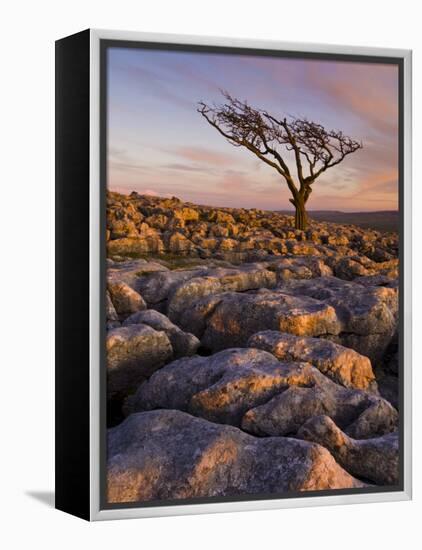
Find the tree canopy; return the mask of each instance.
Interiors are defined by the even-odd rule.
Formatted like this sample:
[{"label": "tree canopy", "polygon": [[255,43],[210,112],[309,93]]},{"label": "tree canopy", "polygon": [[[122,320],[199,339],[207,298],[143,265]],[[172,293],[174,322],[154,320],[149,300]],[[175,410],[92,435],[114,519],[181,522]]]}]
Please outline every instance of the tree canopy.
[{"label": "tree canopy", "polygon": [[[224,103],[220,105],[210,105],[199,101],[198,111],[206,120],[213,127],[234,147],[244,147],[274,169],[284,178],[292,195],[290,200],[296,209],[296,228],[305,229],[307,220],[305,205],[312,191],[312,186],[316,179],[327,170],[339,164],[349,155],[362,148],[363,144],[345,135],[339,130],[327,130],[320,124],[304,118],[286,117],[278,118],[264,110],[253,107],[246,101],[239,100],[223,90]],[[288,164],[286,152],[292,152],[297,174],[292,174]]]}]

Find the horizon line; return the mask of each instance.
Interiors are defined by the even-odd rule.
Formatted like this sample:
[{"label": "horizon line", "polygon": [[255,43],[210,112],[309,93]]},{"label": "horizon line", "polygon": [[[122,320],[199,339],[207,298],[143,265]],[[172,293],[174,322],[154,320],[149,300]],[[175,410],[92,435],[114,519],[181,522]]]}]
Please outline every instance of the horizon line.
[{"label": "horizon line", "polygon": [[[125,193],[119,190],[114,190],[107,187],[106,191],[129,197],[133,193],[137,193],[139,196],[165,200],[174,198],[186,204],[192,204],[200,206],[215,208],[243,209],[248,210],[253,209],[274,212],[295,212],[294,208],[280,208],[274,209],[253,207],[235,206],[226,206],[214,204],[203,204],[181,199],[174,195],[170,197],[157,194],[147,193],[140,193],[134,190]],[[331,212],[335,212],[347,214],[378,213],[382,212],[395,213],[400,213],[399,209],[364,210],[343,210],[326,208],[328,209],[321,209],[307,210],[308,213]]]}]

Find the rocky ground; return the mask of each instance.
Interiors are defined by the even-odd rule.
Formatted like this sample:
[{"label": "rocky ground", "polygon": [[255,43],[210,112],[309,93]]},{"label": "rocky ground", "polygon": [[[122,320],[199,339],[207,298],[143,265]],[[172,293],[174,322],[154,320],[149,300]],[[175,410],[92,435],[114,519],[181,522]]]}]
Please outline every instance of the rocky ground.
[{"label": "rocky ground", "polygon": [[305,232],[294,230],[291,216],[258,210],[215,208],[184,203],[177,199],[109,193],[107,197],[107,331],[108,453],[108,501],[121,502],[346,488],[398,484],[398,238],[396,233],[384,233],[350,226],[313,221]]}]

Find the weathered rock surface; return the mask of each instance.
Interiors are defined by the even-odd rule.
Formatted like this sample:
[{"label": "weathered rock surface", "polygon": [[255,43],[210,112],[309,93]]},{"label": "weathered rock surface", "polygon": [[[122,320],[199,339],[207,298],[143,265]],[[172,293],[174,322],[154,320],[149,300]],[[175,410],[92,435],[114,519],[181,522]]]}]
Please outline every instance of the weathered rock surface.
[{"label": "weathered rock surface", "polygon": [[[219,256],[229,260],[252,261],[258,258],[279,256],[287,253],[303,256],[337,256],[335,263],[338,276],[348,279],[355,275],[374,271],[374,266],[369,261],[380,263],[396,259],[398,248],[397,233],[384,233],[355,226],[324,222],[312,221],[312,227],[306,231],[298,231],[293,228],[293,217],[282,213],[252,209],[216,208],[185,203],[174,197],[170,199],[141,195],[134,193],[128,196],[115,193],[107,193],[107,211],[108,251],[110,255],[137,255],[170,253],[203,257]],[[345,262],[341,265],[341,256],[365,256],[368,261],[358,259],[356,264]]]},{"label": "weathered rock surface", "polygon": [[110,296],[110,294],[107,290],[106,295],[106,319],[107,329],[115,328],[121,325],[120,324],[120,323],[118,315],[112,302]]},{"label": "weathered rock surface", "polygon": [[[135,413],[117,427],[122,455],[113,454],[112,494],[115,499],[177,498],[181,495],[204,496],[262,491],[285,481],[276,481],[276,463],[270,460],[270,439],[285,443],[315,424],[327,440],[321,442],[330,450],[328,433],[338,430],[336,437],[344,442],[338,455],[348,472],[376,483],[390,483],[394,475],[395,451],[390,449],[397,423],[398,389],[398,235],[349,225],[312,221],[307,232],[293,229],[293,216],[263,210],[210,207],[185,203],[176,198],[107,193],[107,271],[106,320],[108,332],[108,425],[117,425],[127,414]],[[303,464],[301,447],[279,461],[300,473]],[[317,467],[319,475],[310,474],[308,488],[329,483],[321,480],[329,470]],[[210,446],[200,448],[201,428],[208,434],[211,425],[217,438],[204,439]],[[381,477],[374,475],[376,458],[386,448]],[[257,443],[244,443],[227,430]],[[359,465],[365,458],[368,452],[369,470]],[[356,483],[351,477],[333,485]],[[156,420],[130,422],[133,417]],[[194,353],[215,354],[202,358]],[[182,450],[180,457],[175,455],[179,444]],[[299,486],[306,484],[299,475]]]},{"label": "weathered rock surface", "polygon": [[161,263],[151,260],[140,259],[125,261],[113,261],[109,259],[110,263],[107,268],[107,282],[112,283],[121,282],[125,283],[139,293],[140,289],[138,285],[139,280],[143,277],[145,277],[152,273],[162,271],[168,271],[167,267]]},{"label": "weathered rock surface", "polygon": [[170,271],[156,273],[149,276],[142,277],[138,282],[138,287],[149,306],[155,306],[167,300],[168,296],[180,285],[189,280],[195,277],[206,273],[207,270],[202,268],[195,269]]},{"label": "weathered rock surface", "polygon": [[164,367],[146,383],[141,385],[135,394],[129,398],[126,407],[127,413],[160,408],[184,410],[213,421],[238,425],[245,411],[256,404],[264,402],[274,395],[278,389],[286,386],[290,371],[288,366],[282,364],[272,355],[264,351],[251,349],[229,349],[208,357],[197,357],[179,359]]},{"label": "weathered rock surface", "polygon": [[140,310],[146,309],[146,304],[141,295],[124,282],[108,282],[108,290],[113,305],[117,313],[123,317]]},{"label": "weathered rock surface", "polygon": [[[341,426],[345,427],[353,424],[353,428],[362,438],[391,431],[397,427],[397,411],[380,397],[358,390],[347,389],[334,383],[308,363],[282,363],[265,351],[249,348],[236,348],[223,351],[209,357],[199,357],[185,358],[172,362],[153,374],[149,380],[140,386],[136,393],[128,398],[125,408],[126,413],[155,409],[176,409],[186,411],[211,421],[238,426],[259,435],[292,435],[311,416],[324,413],[332,415]],[[371,416],[365,410],[372,407],[376,408]],[[364,414],[363,421],[358,419]]]},{"label": "weathered rock surface", "polygon": [[311,363],[332,380],[346,387],[370,390],[376,390],[375,376],[369,359],[353,350],[323,339],[296,336],[275,331],[263,331],[252,336],[248,341],[248,347],[262,349],[271,353],[281,361],[302,361]]},{"label": "weathered rock surface", "polygon": [[170,318],[177,319],[182,311],[188,308],[199,299],[208,295],[217,294],[232,291],[242,292],[262,288],[273,288],[276,284],[276,277],[275,273],[258,264],[247,264],[234,269],[222,268],[217,268],[208,272],[206,276],[193,278],[178,286],[169,298],[168,305],[168,311]]},{"label": "weathered rock surface", "polygon": [[188,308],[196,301],[205,296],[231,291],[237,291],[242,292],[263,287],[270,288],[276,286],[276,274],[264,265],[254,263],[230,268],[204,266],[195,268],[153,273],[138,280],[136,284],[137,288],[150,306],[155,308],[161,305],[168,313],[171,319],[176,319],[181,311]]},{"label": "weathered rock surface", "polygon": [[170,342],[165,332],[153,330],[150,326],[139,324],[112,329],[108,332],[106,341],[107,363],[107,389],[109,398],[122,398],[135,390],[141,382],[172,358],[173,352]]},{"label": "weathered rock surface", "polygon": [[331,276],[333,273],[331,268],[324,263],[323,259],[317,257],[307,256],[284,255],[283,259],[272,260],[268,262],[268,268],[276,273],[278,282],[291,279],[310,279],[314,277],[325,276]]},{"label": "weathered rock surface", "polygon": [[[340,325],[335,311],[332,306],[305,296],[295,296],[278,291],[262,289],[254,293],[225,293],[205,320],[206,327],[200,341],[204,346],[212,351],[216,351],[233,346],[245,346],[249,337],[258,332],[265,330],[276,330],[304,336],[319,336],[328,334],[335,335],[340,332]],[[188,331],[191,316],[180,315],[180,324]]]},{"label": "weathered rock surface", "polygon": [[[352,349],[378,363],[383,356],[396,330],[398,301],[396,288],[365,285],[332,277],[315,277],[310,279],[282,278],[277,270],[282,262],[272,262],[279,265],[257,264],[246,264],[237,268],[204,268],[167,272],[158,272],[144,278],[138,284],[139,289],[151,307],[168,313],[169,318],[186,331],[194,334],[201,339],[203,345],[213,351],[235,346],[244,346],[248,338],[257,332],[265,330],[277,330],[300,336],[324,337]],[[280,286],[274,288],[277,279]]]},{"label": "weathered rock surface", "polygon": [[298,432],[298,436],[306,440],[319,443],[329,450],[339,463],[349,472],[361,478],[369,480],[381,485],[396,485],[399,481],[399,441],[398,432],[390,433],[377,438],[361,440],[352,439],[339,429],[333,421],[328,416],[318,416],[309,420]]},{"label": "weathered rock surface", "polygon": [[200,341],[192,334],[184,332],[170,321],[166,316],[154,310],[145,310],[133,314],[130,316],[123,322],[123,326],[127,326],[135,324],[142,324],[147,325],[158,331],[162,331],[166,333],[171,343],[174,355],[175,358],[194,355],[200,345]]},{"label": "weathered rock surface", "polygon": [[397,327],[398,303],[397,289],[385,287],[370,287],[332,277],[321,277],[309,280],[291,280],[284,283],[279,287],[281,291],[300,297],[307,296],[333,307],[340,323],[339,331],[331,339],[362,354],[367,356],[375,363],[380,360],[391,342]]},{"label": "weathered rock surface", "polygon": [[308,442],[286,438],[254,438],[233,427],[214,424],[179,411],[154,411],[131,415],[121,424],[108,432],[108,464],[107,493],[109,502],[126,502],[253,494],[360,487],[364,485],[340,467],[325,448]]},{"label": "weathered rock surface", "polygon": [[398,413],[388,402],[379,397],[361,390],[348,389],[334,383],[313,367],[308,365],[302,368],[308,379],[306,383],[290,384],[288,388],[280,392],[264,404],[246,412],[243,418],[241,426],[247,431],[259,435],[268,435],[275,436],[294,435],[303,423],[314,416],[324,414],[330,417],[340,426],[348,431],[349,427],[355,433],[359,433],[362,438],[367,438],[397,430],[398,418]]}]

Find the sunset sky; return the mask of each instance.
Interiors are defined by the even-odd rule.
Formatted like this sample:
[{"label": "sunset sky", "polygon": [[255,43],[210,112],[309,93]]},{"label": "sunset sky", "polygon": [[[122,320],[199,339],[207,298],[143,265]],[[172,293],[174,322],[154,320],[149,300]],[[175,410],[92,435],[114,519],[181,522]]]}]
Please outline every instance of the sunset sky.
[{"label": "sunset sky", "polygon": [[176,196],[186,201],[209,205],[270,209],[290,209],[289,192],[282,177],[245,149],[232,147],[196,110],[198,101],[221,103],[220,88],[276,116],[303,116],[322,124],[328,129],[339,129],[363,143],[364,149],[347,157],[343,163],[322,175],[314,184],[314,191],[308,203],[308,210],[336,210],[351,211],[396,210],[398,205],[398,70],[396,66],[388,65],[199,53],[170,52],[136,49],[110,48],[108,55],[108,188],[123,193],[136,192],[164,196]]}]

